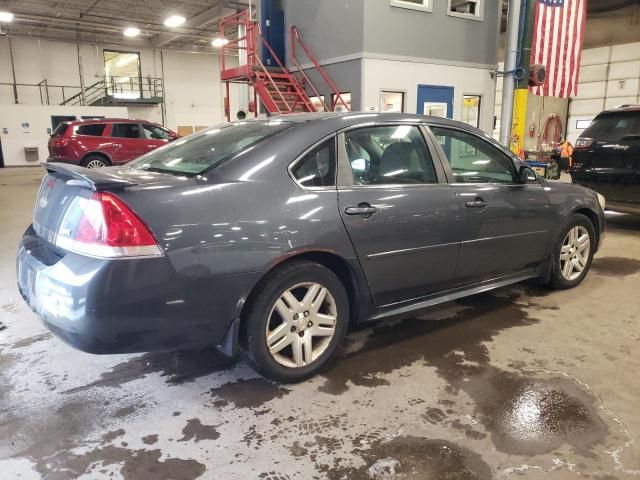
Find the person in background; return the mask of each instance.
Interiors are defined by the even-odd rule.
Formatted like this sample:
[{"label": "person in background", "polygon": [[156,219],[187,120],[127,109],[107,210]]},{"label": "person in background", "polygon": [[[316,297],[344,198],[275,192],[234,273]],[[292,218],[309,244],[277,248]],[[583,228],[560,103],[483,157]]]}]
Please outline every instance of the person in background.
[{"label": "person in background", "polygon": [[573,145],[566,139],[561,143],[560,158],[559,166],[562,171],[569,172],[572,165]]}]

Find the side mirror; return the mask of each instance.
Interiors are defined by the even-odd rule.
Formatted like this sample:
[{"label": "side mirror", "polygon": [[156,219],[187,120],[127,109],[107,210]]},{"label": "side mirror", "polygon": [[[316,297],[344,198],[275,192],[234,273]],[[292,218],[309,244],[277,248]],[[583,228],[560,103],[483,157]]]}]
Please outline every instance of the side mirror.
[{"label": "side mirror", "polygon": [[534,170],[530,167],[526,165],[520,166],[516,176],[516,183],[521,184],[526,184],[531,182],[535,182],[537,180],[537,176]]}]

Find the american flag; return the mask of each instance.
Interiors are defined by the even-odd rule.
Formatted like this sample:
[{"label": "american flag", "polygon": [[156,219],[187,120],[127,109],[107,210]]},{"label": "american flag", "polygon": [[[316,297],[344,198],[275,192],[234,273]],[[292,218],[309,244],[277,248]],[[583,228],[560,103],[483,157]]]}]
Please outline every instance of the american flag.
[{"label": "american flag", "polygon": [[531,58],[531,64],[543,64],[546,68],[546,80],[542,86],[532,87],[532,93],[542,96],[550,96],[566,98],[576,95],[586,17],[587,0],[537,0]]}]

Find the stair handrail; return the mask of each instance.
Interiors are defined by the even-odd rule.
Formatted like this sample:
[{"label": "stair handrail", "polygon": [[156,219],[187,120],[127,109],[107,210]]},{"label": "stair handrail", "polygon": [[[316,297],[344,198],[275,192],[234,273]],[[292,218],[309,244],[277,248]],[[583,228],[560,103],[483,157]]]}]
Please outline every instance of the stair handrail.
[{"label": "stair handrail", "polygon": [[[268,42],[264,37],[259,26],[255,24],[260,39],[262,43],[267,49],[279,68],[287,75],[291,75],[291,74],[281,61]],[[256,50],[256,58],[261,68],[265,72],[283,100],[292,112],[292,108],[287,100],[283,96],[278,87],[273,80],[270,74],[263,64]],[[300,85],[294,76],[294,81],[292,84],[298,94],[298,97],[305,103],[308,108],[313,108],[313,105],[309,102],[307,102],[307,97],[306,92],[300,90]],[[294,102],[293,106],[295,109],[296,102]]]},{"label": "stair handrail", "polygon": [[[300,46],[308,58],[331,89],[334,96],[331,110],[334,110],[339,101],[347,111],[351,110],[350,108],[344,100],[336,86],[312,54],[302,39],[299,29],[295,25],[291,27],[291,58],[292,62],[305,79],[309,78],[304,72],[297,58],[296,49],[296,44]],[[317,91],[314,86],[312,88],[316,93]],[[326,103],[323,101],[325,108],[327,107]],[[318,98],[322,97],[318,94],[317,94]]]},{"label": "stair handrail", "polygon": [[100,80],[82,90],[78,93],[68,98],[60,104],[65,105],[72,104],[71,101],[81,97],[84,94],[91,89],[94,88],[103,82],[104,82],[104,78]]}]

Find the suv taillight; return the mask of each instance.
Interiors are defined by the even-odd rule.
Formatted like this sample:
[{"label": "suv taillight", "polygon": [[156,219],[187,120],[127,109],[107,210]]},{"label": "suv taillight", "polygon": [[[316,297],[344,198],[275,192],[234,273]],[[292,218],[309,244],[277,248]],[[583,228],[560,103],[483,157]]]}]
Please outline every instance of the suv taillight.
[{"label": "suv taillight", "polygon": [[574,148],[580,149],[587,148],[593,144],[594,140],[591,138],[578,138],[576,141],[575,147]]},{"label": "suv taillight", "polygon": [[64,147],[68,145],[69,143],[69,138],[60,137],[58,138],[53,138],[52,141],[51,145],[54,147]]},{"label": "suv taillight", "polygon": [[77,253],[96,257],[109,258],[152,256],[163,255],[152,233],[140,218],[121,200],[116,196],[107,192],[96,192],[89,198],[75,197],[73,203],[67,211],[61,227],[56,237],[56,245],[64,249]]}]

